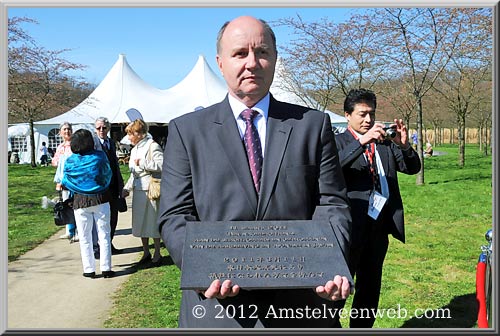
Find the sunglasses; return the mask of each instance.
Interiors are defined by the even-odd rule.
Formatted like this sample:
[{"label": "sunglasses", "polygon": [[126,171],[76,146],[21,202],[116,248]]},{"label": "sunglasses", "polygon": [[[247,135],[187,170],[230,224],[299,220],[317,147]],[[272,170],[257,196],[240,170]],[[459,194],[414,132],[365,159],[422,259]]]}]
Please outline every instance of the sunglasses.
[{"label": "sunglasses", "polygon": [[108,128],[104,126],[101,127],[96,127],[97,130],[105,130]]}]

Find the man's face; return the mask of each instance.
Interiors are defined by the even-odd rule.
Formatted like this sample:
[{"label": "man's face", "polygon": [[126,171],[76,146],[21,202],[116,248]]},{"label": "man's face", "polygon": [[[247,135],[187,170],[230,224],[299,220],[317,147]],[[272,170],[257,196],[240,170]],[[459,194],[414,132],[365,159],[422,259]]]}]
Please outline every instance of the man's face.
[{"label": "man's face", "polygon": [[345,116],[348,121],[348,125],[355,131],[361,134],[365,134],[375,123],[375,110],[370,106],[365,103],[359,103],[355,104],[353,112],[351,114],[345,113]]},{"label": "man's face", "polygon": [[250,107],[254,105],[267,94],[272,83],[274,75],[274,71],[277,57],[271,36],[266,32],[262,23],[254,18],[246,17],[241,17],[232,21],[226,28],[220,42],[220,51],[216,58],[220,70],[227,84],[229,93]]},{"label": "man's face", "polygon": [[95,122],[96,135],[97,134],[99,138],[104,139],[108,138],[107,137],[108,130],[104,122],[99,120]]}]

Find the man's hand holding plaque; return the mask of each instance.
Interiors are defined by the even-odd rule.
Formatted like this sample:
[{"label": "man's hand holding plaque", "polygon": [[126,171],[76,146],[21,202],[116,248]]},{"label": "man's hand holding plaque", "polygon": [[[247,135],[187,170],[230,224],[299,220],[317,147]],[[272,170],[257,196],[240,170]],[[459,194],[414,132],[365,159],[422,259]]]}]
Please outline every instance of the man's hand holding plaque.
[{"label": "man's hand holding plaque", "polygon": [[235,296],[239,293],[240,287],[237,285],[233,285],[231,280],[224,280],[221,285],[221,281],[219,279],[213,281],[208,289],[204,291],[198,291],[199,293],[204,295],[205,297],[210,299],[212,298],[223,299],[227,297],[231,297]]},{"label": "man's hand holding plaque", "polygon": [[349,281],[345,276],[336,275],[332,281],[328,281],[325,286],[318,286],[315,290],[318,295],[323,298],[332,301],[342,300],[347,298],[352,291]]},{"label": "man's hand holding plaque", "polygon": [[[344,300],[352,293],[349,281],[346,277],[342,277],[338,275],[334,277],[334,279],[329,281],[323,286],[319,286],[314,289],[317,295],[325,299],[331,301]],[[198,290],[199,293],[210,299],[214,298],[221,299],[238,295],[240,288],[237,284],[233,284],[231,280],[226,280],[222,282],[218,279],[213,281],[208,289],[204,291]]]}]

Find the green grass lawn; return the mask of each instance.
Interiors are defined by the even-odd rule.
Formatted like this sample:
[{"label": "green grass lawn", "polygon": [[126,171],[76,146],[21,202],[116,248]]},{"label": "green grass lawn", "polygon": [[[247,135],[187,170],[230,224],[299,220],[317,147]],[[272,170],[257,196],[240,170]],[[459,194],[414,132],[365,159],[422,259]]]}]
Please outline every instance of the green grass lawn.
[{"label": "green grass lawn", "polygon": [[46,196],[50,198],[56,196],[54,180],[55,168],[51,167],[41,167],[33,168],[29,165],[8,165],[8,257],[9,261],[15,260],[20,255],[32,249],[42,242],[61,228],[54,225],[51,209],[41,209],[42,196]]},{"label": "green grass lawn", "polygon": [[[40,167],[33,168],[28,164],[24,165],[10,164],[8,166],[8,260],[12,261],[16,259],[24,253],[34,248],[63,227],[59,227],[54,224],[52,208],[44,209],[41,207],[43,195],[51,198],[56,197],[55,184],[53,180],[55,174],[56,168],[52,167]],[[128,166],[121,166],[122,175],[124,179],[129,177]]]},{"label": "green grass lawn", "polygon": [[[416,176],[398,175],[405,208],[406,230],[406,245],[391,238],[384,269],[382,293],[379,307],[396,316],[384,316],[376,320],[374,328],[470,328],[476,326],[477,309],[475,298],[475,269],[481,245],[485,244],[484,234],[492,225],[492,159],[479,153],[477,146],[470,145],[466,151],[466,168],[458,168],[458,150],[456,146],[439,146],[434,149],[447,154],[425,159],[425,186],[415,186]],[[161,267],[140,269],[130,277],[114,296],[115,303],[110,315],[105,322],[105,328],[176,328],[181,293],[179,289],[180,272],[174,265],[165,265]],[[49,167],[32,168],[27,165],[9,165],[9,261],[35,246],[59,229],[54,225],[50,210],[41,209],[40,204],[42,195],[53,195],[54,185],[52,181],[55,170]],[[128,176],[127,169],[123,166],[124,178]],[[345,328],[348,324],[344,318],[342,322]],[[350,298],[345,308],[350,308]]]}]

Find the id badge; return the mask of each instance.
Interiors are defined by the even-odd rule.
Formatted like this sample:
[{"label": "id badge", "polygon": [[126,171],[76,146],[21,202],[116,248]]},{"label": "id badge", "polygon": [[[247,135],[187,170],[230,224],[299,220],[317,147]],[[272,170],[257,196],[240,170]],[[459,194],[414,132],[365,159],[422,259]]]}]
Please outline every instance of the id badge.
[{"label": "id badge", "polygon": [[375,220],[377,219],[381,211],[387,200],[387,198],[383,196],[383,195],[376,191],[372,191],[370,195],[369,202],[369,204],[368,215]]}]

